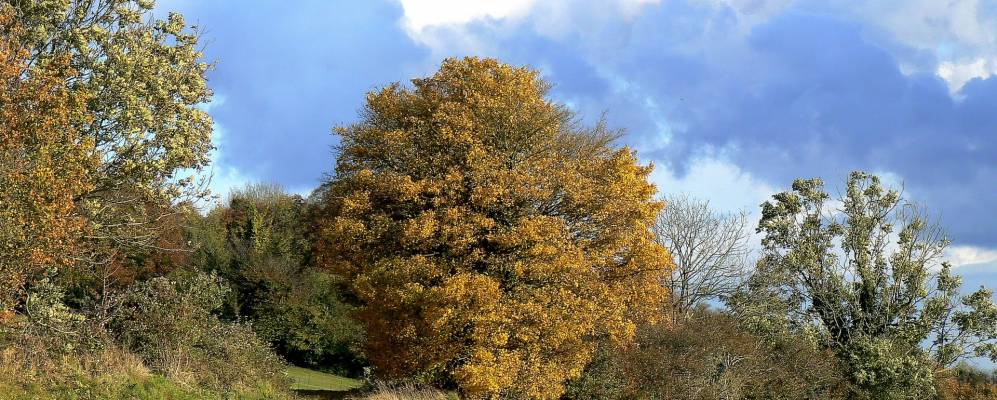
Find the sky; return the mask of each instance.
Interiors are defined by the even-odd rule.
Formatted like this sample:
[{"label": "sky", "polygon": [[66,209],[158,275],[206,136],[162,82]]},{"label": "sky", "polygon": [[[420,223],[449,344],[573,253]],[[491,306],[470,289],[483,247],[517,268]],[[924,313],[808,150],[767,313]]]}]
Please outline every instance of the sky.
[{"label": "sky", "polygon": [[835,193],[842,189],[849,170],[865,170],[879,174],[925,208],[945,227],[953,244],[946,255],[971,287],[997,284],[997,75],[997,0],[796,0],[369,0],[357,1],[315,0],[285,1],[159,0],[157,12],[179,11],[203,32],[206,59],[216,64],[208,76],[216,97],[206,107],[215,120],[214,189],[220,194],[251,181],[277,182],[292,191],[307,195],[334,166],[332,127],[355,121],[368,91],[396,82],[432,74],[446,56],[485,56],[535,68],[554,85],[552,96],[592,122],[604,114],[610,126],[627,130],[622,142],[636,149],[642,160],[656,165],[652,178],[663,193],[685,192],[708,200],[720,210],[746,210],[758,216],[759,204],[800,177],[822,177]]}]

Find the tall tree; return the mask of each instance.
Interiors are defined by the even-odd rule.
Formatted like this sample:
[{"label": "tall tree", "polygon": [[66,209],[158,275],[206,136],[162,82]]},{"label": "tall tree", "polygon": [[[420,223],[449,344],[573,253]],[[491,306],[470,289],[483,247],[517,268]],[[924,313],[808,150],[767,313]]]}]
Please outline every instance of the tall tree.
[{"label": "tall tree", "polygon": [[151,17],[154,0],[0,0],[13,8],[16,18],[23,26],[22,38],[28,47],[28,66],[34,68],[64,57],[76,73],[64,76],[64,85],[72,89],[68,94],[84,93],[89,97],[71,99],[85,105],[85,112],[71,117],[70,124],[81,137],[91,143],[100,164],[88,174],[92,185],[74,197],[74,203],[87,222],[89,232],[85,237],[88,251],[77,258],[77,268],[62,278],[85,303],[98,299],[97,312],[106,320],[107,298],[104,294],[117,275],[133,275],[119,271],[134,264],[135,254],[161,250],[163,223],[174,220],[182,210],[175,206],[185,200],[204,196],[198,170],[208,165],[212,120],[199,106],[210,100],[211,93],[206,84],[205,73],[209,65],[203,61],[196,34],[179,14],[171,13],[165,20]]},{"label": "tall tree", "polygon": [[783,313],[772,317],[788,322],[787,326],[806,327],[812,320],[818,324],[818,337],[835,350],[860,392],[855,395],[871,398],[928,398],[933,392],[933,374],[968,356],[986,356],[997,361],[997,309],[988,290],[983,288],[965,297],[960,297],[960,281],[940,258],[948,243],[939,227],[927,223],[922,210],[903,199],[899,192],[885,188],[876,176],[854,171],[849,178],[846,193],[840,200],[840,208],[834,208],[819,179],[795,180],[792,192],[780,193],[764,204],[758,231],[764,234],[765,253],[744,297],[735,301],[735,309],[749,318],[759,317],[757,311]]},{"label": "tall tree", "polygon": [[181,15],[172,12],[166,20],[146,19],[155,4],[150,0],[6,0],[14,6],[17,17],[25,26],[25,38],[31,47],[30,61],[32,65],[42,64],[55,57],[68,56],[70,66],[79,73],[66,77],[66,86],[82,89],[93,96],[86,103],[87,117],[72,120],[78,132],[94,142],[102,165],[93,173],[94,187],[78,199],[102,229],[101,236],[122,245],[152,243],[154,236],[139,228],[158,215],[146,215],[163,211],[149,205],[195,194],[190,176],[182,176],[185,170],[196,169],[207,165],[212,119],[198,106],[211,100],[204,75],[207,68],[197,43],[198,36],[189,30]]},{"label": "tall tree", "polygon": [[0,289],[0,321],[25,300],[24,285],[50,268],[71,265],[79,254],[78,240],[86,231],[86,221],[80,214],[73,200],[94,188],[91,176],[98,163],[93,140],[77,131],[72,122],[85,119],[84,103],[88,97],[84,92],[72,93],[63,82],[76,74],[69,66],[67,57],[54,57],[30,69],[30,49],[23,40],[24,28],[16,19],[12,7],[0,4]]},{"label": "tall tree", "polygon": [[335,174],[323,187],[318,262],[348,277],[362,307],[358,314],[367,331],[367,355],[380,374],[390,377],[422,375],[455,386],[470,396],[506,396],[514,398],[557,398],[563,391],[562,381],[578,376],[593,354],[595,337],[604,334],[623,342],[631,338],[639,321],[653,320],[666,297],[659,280],[671,266],[667,251],[655,242],[650,228],[662,204],[654,199],[655,187],[646,180],[652,167],[638,165],[633,150],[612,146],[616,134],[601,125],[582,129],[566,108],[545,98],[549,87],[533,70],[509,66],[492,59],[446,59],[435,76],[413,80],[411,88],[395,84],[369,94],[359,122],[336,129],[341,139]]},{"label": "tall tree", "polygon": [[685,318],[697,306],[708,300],[720,300],[732,295],[746,276],[747,257],[749,253],[748,243],[747,216],[744,212],[728,214],[720,213],[710,208],[709,202],[693,198],[688,195],[671,195],[664,198],[666,206],[659,215],[654,228],[658,241],[668,249],[674,258],[675,268],[666,278],[665,282],[670,292],[670,315],[677,321]]}]

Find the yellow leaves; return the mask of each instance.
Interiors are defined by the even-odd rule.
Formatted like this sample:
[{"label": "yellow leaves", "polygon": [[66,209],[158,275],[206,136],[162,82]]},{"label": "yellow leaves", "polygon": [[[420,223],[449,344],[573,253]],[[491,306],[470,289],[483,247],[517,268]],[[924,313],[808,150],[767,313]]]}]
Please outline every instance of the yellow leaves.
[{"label": "yellow leaves", "polygon": [[396,84],[368,95],[362,121],[336,130],[342,137],[335,179],[330,182],[321,204],[327,212],[320,224],[319,260],[349,278],[358,297],[365,303],[360,313],[368,332],[367,355],[381,374],[394,377],[422,374],[453,382],[470,397],[557,398],[563,390],[562,382],[577,376],[593,354],[595,336],[632,339],[636,322],[646,320],[661,303],[659,279],[671,263],[667,252],[653,241],[648,228],[662,205],[654,200],[655,187],[646,181],[651,167],[639,165],[632,150],[610,146],[612,134],[600,126],[584,131],[574,130],[572,114],[544,97],[549,86],[534,71],[484,59],[447,59],[435,76],[413,80],[413,89]]},{"label": "yellow leaves", "polygon": [[503,389],[513,386],[515,381],[518,377],[517,371],[521,369],[523,362],[515,353],[504,351],[489,351],[483,348],[477,348],[469,356],[469,362],[459,367],[454,373],[455,377],[464,383],[464,387],[467,392],[472,394],[493,393],[502,393]]},{"label": "yellow leaves", "polygon": [[411,248],[423,247],[422,244],[428,244],[437,232],[436,219],[436,213],[433,211],[425,211],[414,218],[401,223],[401,229],[399,241],[403,246]]}]

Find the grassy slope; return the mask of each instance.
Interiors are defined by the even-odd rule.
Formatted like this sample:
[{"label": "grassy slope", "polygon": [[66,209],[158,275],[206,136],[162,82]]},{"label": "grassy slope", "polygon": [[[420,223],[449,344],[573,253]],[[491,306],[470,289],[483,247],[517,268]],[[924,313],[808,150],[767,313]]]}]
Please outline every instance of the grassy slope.
[{"label": "grassy slope", "polygon": [[0,400],[90,400],[101,399],[118,400],[215,400],[230,399],[257,400],[290,399],[291,395],[282,391],[265,390],[250,392],[241,391],[233,392],[221,392],[195,388],[184,387],[161,376],[153,375],[144,377],[121,375],[107,376],[96,378],[82,376],[74,377],[59,377],[60,382],[20,382],[12,377],[0,377]]},{"label": "grassy slope", "polygon": [[361,386],[361,382],[357,380],[303,368],[291,366],[287,371],[287,376],[293,380],[291,388],[297,390],[302,390],[317,391],[321,390],[330,391],[346,391],[357,388]]},{"label": "grassy slope", "polygon": [[[205,389],[184,387],[157,375],[137,376],[126,374],[116,374],[97,377],[79,376],[59,376],[49,380],[43,379],[33,382],[25,382],[14,376],[0,376],[0,400],[80,400],[103,399],[180,400],[210,400],[236,398],[241,399],[282,399],[289,398],[290,394],[280,389],[274,391],[267,389],[224,393]],[[292,381],[291,389],[313,392],[345,392],[362,386],[360,381],[322,372],[296,367],[288,367],[287,375]]]}]

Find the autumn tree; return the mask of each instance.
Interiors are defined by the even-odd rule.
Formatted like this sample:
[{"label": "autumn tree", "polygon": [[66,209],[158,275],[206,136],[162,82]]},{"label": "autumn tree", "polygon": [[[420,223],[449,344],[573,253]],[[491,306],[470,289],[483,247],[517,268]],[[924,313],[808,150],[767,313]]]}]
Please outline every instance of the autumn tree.
[{"label": "autumn tree", "polygon": [[983,288],[963,298],[960,294],[960,280],[940,258],[948,242],[939,227],[928,223],[923,211],[895,191],[884,187],[876,176],[854,171],[837,208],[818,179],[797,180],[789,192],[780,193],[764,204],[758,231],[763,234],[764,255],[747,286],[748,290],[733,302],[734,309],[749,321],[806,329],[814,321],[817,337],[837,354],[857,391],[853,398],[929,398],[934,391],[933,375],[970,355],[997,359],[997,309],[988,290]]},{"label": "autumn tree", "polygon": [[997,398],[997,376],[992,372],[985,372],[966,363],[961,363],[960,365],[942,374],[938,380],[938,391],[939,399],[944,400],[980,400]]},{"label": "autumn tree", "polygon": [[[203,61],[197,35],[178,13],[159,20],[150,16],[154,0],[2,0],[4,4],[12,6],[16,19],[24,26],[20,37],[27,47],[26,61],[30,69],[64,58],[75,73],[63,76],[63,84],[72,89],[69,100],[84,105],[84,112],[71,115],[68,122],[81,139],[91,143],[100,165],[89,172],[90,187],[74,196],[74,203],[86,220],[90,231],[86,238],[90,252],[78,258],[79,267],[90,266],[95,276],[88,279],[104,280],[115,274],[114,269],[122,266],[133,250],[156,248],[161,242],[161,223],[182,211],[174,206],[186,199],[199,197],[204,194],[197,180],[197,171],[209,163],[211,119],[200,106],[211,99],[204,75],[209,65]],[[77,98],[75,93],[85,94],[87,99]]]},{"label": "autumn tree", "polygon": [[639,322],[653,321],[666,296],[660,278],[671,266],[667,251],[655,242],[650,228],[662,204],[654,199],[655,187],[646,180],[652,167],[639,165],[634,151],[611,144],[617,134],[600,124],[584,129],[567,108],[546,98],[549,87],[533,70],[506,65],[491,59],[446,59],[435,76],[413,80],[411,88],[397,83],[369,94],[359,122],[336,129],[340,137],[335,173],[322,188],[318,262],[349,278],[361,308],[358,314],[367,331],[366,351],[377,372],[386,377],[423,377],[454,386],[471,397],[556,398],[563,392],[562,381],[578,376],[593,354],[595,337],[606,336],[623,343],[632,337]]},{"label": "autumn tree", "polygon": [[749,254],[747,222],[747,213],[720,213],[711,208],[708,201],[696,199],[687,195],[671,195],[663,198],[667,205],[658,216],[654,228],[657,240],[671,252],[676,266],[664,281],[670,292],[670,315],[677,320],[684,319],[698,305],[710,300],[721,300],[733,294],[746,276],[747,258]]},{"label": "autumn tree", "polygon": [[98,163],[94,141],[75,129],[74,122],[86,119],[84,103],[88,96],[83,92],[72,93],[63,81],[77,75],[69,66],[67,57],[54,57],[31,68],[29,48],[23,40],[24,28],[16,20],[13,8],[0,4],[0,289],[0,312],[6,316],[25,300],[25,284],[45,273],[47,269],[69,266],[79,254],[78,241],[87,229],[86,220],[79,214],[75,200],[95,187],[90,177]]}]

